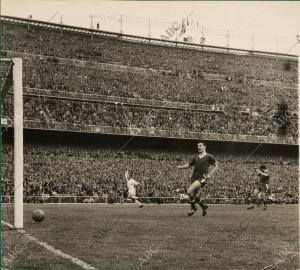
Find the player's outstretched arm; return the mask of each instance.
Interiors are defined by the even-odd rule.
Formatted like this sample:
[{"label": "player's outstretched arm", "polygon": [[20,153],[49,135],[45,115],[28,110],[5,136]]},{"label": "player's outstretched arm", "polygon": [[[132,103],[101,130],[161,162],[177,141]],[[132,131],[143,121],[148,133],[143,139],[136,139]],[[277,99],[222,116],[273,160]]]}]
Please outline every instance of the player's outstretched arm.
[{"label": "player's outstretched arm", "polygon": [[181,169],[186,169],[190,167],[190,164],[188,163],[184,165],[180,165],[176,168]]}]

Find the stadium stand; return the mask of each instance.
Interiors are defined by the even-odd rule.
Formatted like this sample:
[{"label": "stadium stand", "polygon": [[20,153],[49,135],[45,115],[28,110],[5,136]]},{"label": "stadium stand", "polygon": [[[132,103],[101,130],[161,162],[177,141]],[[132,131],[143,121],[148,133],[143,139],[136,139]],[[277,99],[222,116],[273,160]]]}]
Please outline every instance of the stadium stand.
[{"label": "stadium stand", "polygon": [[203,74],[187,77],[169,73],[162,74],[138,73],[123,71],[103,70],[95,68],[80,67],[72,65],[57,63],[53,61],[41,61],[34,58],[28,58],[24,61],[25,69],[25,86],[32,88],[46,89],[48,90],[98,94],[103,95],[139,98],[154,100],[167,100],[177,102],[199,103],[210,104],[224,104],[232,106],[252,106],[268,108],[274,106],[283,99],[290,104],[290,108],[297,109],[297,93],[296,89],[260,85],[257,81],[255,85],[251,80],[243,84],[243,78],[234,78],[218,80],[213,80],[205,79]]},{"label": "stadium stand", "polygon": [[[229,115],[221,111],[217,112],[211,111],[197,111],[185,110],[181,111],[161,108],[151,108],[151,110],[146,107],[96,102],[87,102],[57,99],[52,99],[44,97],[24,97],[24,120],[30,120],[39,121],[47,123],[61,123],[79,125],[108,126],[117,127],[150,128],[162,130],[179,130],[191,132],[214,133],[225,134],[258,135],[263,136],[276,135],[276,126],[269,119],[264,116],[250,116],[246,114],[235,113],[234,115]],[[13,98],[5,98],[6,102],[2,113],[3,117],[13,119]],[[295,123],[289,129],[289,136],[297,137],[298,132]]]},{"label": "stadium stand", "polygon": [[[186,162],[192,156],[190,152],[180,150],[166,151],[152,144],[151,150],[142,151],[137,149],[129,149],[116,155],[117,149],[103,146],[99,146],[67,145],[55,142],[51,144],[28,143],[24,149],[25,175],[25,192],[26,196],[57,195],[90,196],[100,196],[111,191],[119,195],[124,189],[124,172],[127,168],[131,168],[134,177],[143,184],[138,192],[141,197],[167,197],[178,196],[178,190],[184,192],[189,182],[189,171],[176,170],[177,165]],[[298,199],[297,168],[297,159],[295,155],[278,156],[271,153],[267,155],[263,153],[255,154],[248,159],[245,153],[218,152],[214,153],[220,164],[220,169],[207,186],[207,193],[212,198],[219,198],[240,199],[247,198],[254,185],[256,178],[254,168],[259,167],[262,162],[267,166],[271,174],[271,192],[275,194],[277,202],[290,202],[290,198],[296,203]],[[12,145],[8,143],[1,149],[4,156],[2,171],[2,196],[12,195],[12,181],[9,180],[13,174],[12,157]]]},{"label": "stadium stand", "polygon": [[[259,55],[249,52],[242,55],[232,53],[207,51],[201,47],[197,49],[188,49],[126,41],[125,36],[111,37],[77,32],[60,28],[56,25],[38,26],[25,20],[21,23],[9,22],[1,16],[2,56],[22,56],[24,64],[24,121],[38,121],[46,124],[55,123],[89,126],[128,127],[132,128],[206,133],[261,136],[277,136],[276,126],[269,111],[276,109],[277,104],[283,100],[288,104],[289,110],[294,112],[287,134],[296,141],[298,137],[297,114],[298,95],[296,90],[298,69],[297,59],[291,56]],[[25,135],[25,196],[53,195],[98,196],[109,193],[120,194],[124,188],[123,174],[126,168],[134,168],[133,175],[144,183],[139,193],[142,197],[177,197],[179,191],[184,191],[188,183],[188,172],[173,170],[177,165],[187,160],[191,154],[185,151],[153,149],[127,149],[121,154],[115,155],[117,147],[115,142],[106,147],[75,145],[53,144],[53,138],[41,143],[37,140],[30,143]],[[218,198],[236,199],[238,203],[248,197],[254,182],[253,168],[265,163],[271,172],[272,190],[278,203],[291,202],[298,203],[297,155],[286,153],[283,160],[281,154],[275,152],[255,154],[248,161],[246,153],[223,153],[216,148],[214,153],[220,163],[220,169],[210,184],[206,186],[208,196],[216,203],[220,202]],[[12,196],[13,162],[11,132],[9,130],[10,138],[2,144],[2,196]],[[2,118],[13,119],[12,92],[1,102]],[[92,100],[60,97],[60,93],[95,94],[100,96]],[[187,106],[178,109],[158,106],[158,102],[184,102]],[[28,94],[26,88],[44,91],[45,95]],[[194,109],[199,104],[214,106],[222,109]],[[131,103],[113,102],[119,97],[132,99]],[[102,101],[101,96],[112,97],[110,101]],[[143,100],[143,105],[135,103],[133,98]],[[238,105],[250,109],[245,111],[237,110]],[[3,82],[6,72],[2,68],[1,77]],[[51,93],[56,93],[56,98],[50,97]],[[172,140],[165,140],[166,144],[171,144]]]},{"label": "stadium stand", "polygon": [[56,29],[37,26],[24,23],[22,24],[2,21],[2,31],[3,49],[51,56],[109,63],[118,63],[123,65],[168,70],[176,72],[190,73],[201,72],[221,73],[229,75],[244,75],[253,76],[257,79],[280,81],[293,83],[297,83],[297,61],[290,60],[271,57],[260,57],[253,55],[245,56],[222,53],[218,53],[151,45],[141,44],[102,36],[96,36],[72,32],[60,31]]}]

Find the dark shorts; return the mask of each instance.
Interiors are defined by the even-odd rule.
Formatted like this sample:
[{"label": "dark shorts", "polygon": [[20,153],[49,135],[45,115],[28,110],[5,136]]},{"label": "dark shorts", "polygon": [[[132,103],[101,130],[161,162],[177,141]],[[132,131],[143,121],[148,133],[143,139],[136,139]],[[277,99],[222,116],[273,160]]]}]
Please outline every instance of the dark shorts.
[{"label": "dark shorts", "polygon": [[260,182],[258,188],[259,192],[263,192],[266,193],[267,191],[267,184],[261,183]]}]

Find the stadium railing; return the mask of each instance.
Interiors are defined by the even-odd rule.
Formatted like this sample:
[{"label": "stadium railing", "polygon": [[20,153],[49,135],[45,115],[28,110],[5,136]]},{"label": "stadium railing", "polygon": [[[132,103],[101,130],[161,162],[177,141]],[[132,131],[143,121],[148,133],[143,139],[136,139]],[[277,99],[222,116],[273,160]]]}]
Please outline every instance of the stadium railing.
[{"label": "stadium railing", "polygon": [[[258,143],[281,144],[297,145],[298,143],[296,137],[259,136],[251,135],[222,134],[214,133],[207,133],[191,132],[168,130],[162,130],[155,128],[136,128],[132,127],[128,128],[123,127],[84,125],[81,123],[66,123],[54,122],[50,123],[39,121],[28,120],[24,120],[24,128],[27,129],[48,130],[67,131],[106,134],[111,134],[137,136],[155,137],[172,138],[195,139],[211,140],[216,141],[230,141],[249,142]],[[2,122],[1,123],[2,126],[11,127],[14,120],[7,118],[1,118]]]},{"label": "stadium railing", "polygon": [[[120,203],[120,197],[114,197],[111,200],[107,195],[99,196],[66,196],[63,195],[59,196],[24,196],[24,203]],[[183,204],[188,203],[188,199],[182,199],[178,196],[179,197],[140,197],[139,200],[143,203],[148,204]],[[205,198],[206,202],[209,204],[248,204],[249,202],[247,198]],[[298,204],[298,198],[276,198],[268,203],[281,204]],[[1,203],[13,203],[14,197],[12,196],[1,196]],[[125,198],[122,202],[128,203]]]},{"label": "stadium railing", "polygon": [[111,134],[137,136],[157,137],[170,138],[197,139],[209,140],[218,141],[232,141],[262,143],[280,144],[284,144],[297,145],[297,138],[291,137],[262,136],[248,135],[225,134],[211,133],[187,132],[183,131],[163,130],[155,128],[132,128],[134,127],[127,128],[107,126],[94,126],[80,124],[62,123],[57,122],[49,123],[40,121],[24,120],[24,128],[33,129],[67,131],[94,133],[105,134]]}]

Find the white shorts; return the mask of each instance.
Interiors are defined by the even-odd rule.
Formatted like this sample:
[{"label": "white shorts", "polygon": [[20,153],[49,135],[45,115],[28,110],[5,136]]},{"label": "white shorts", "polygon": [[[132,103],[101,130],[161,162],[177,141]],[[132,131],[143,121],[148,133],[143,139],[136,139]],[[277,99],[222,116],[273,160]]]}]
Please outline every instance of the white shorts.
[{"label": "white shorts", "polygon": [[128,198],[136,199],[136,190],[129,190],[128,193]]}]

